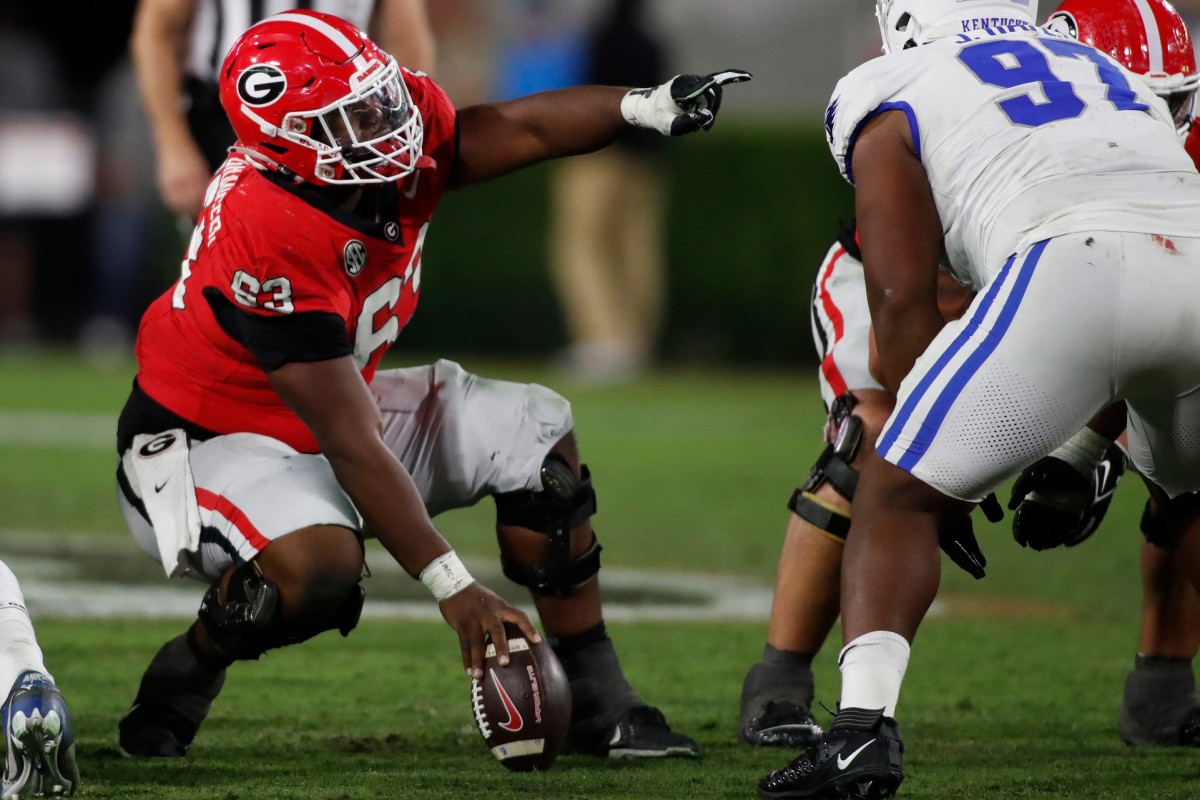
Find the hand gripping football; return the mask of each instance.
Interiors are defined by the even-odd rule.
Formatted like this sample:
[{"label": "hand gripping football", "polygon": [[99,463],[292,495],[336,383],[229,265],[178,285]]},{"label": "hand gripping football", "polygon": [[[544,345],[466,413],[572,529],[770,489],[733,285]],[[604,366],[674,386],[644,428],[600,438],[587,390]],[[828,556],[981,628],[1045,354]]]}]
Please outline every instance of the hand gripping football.
[{"label": "hand gripping football", "polygon": [[472,679],[471,697],[474,716],[485,743],[500,762],[509,770],[520,771],[548,770],[565,747],[571,714],[571,694],[568,680],[558,659],[545,640],[536,644],[530,643],[517,626],[510,623],[505,625],[510,657],[508,667],[500,666],[493,643],[487,645],[482,679]]}]

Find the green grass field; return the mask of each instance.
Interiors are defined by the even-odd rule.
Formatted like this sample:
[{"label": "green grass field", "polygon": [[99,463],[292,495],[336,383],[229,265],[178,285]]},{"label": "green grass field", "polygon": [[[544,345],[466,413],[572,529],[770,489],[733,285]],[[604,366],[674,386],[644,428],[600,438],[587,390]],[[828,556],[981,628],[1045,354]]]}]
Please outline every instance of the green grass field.
[{"label": "green grass field", "polygon": [[[154,649],[186,624],[182,619],[75,619],[36,613],[35,622],[48,663],[71,703],[78,734],[84,798],[518,798],[752,798],[758,777],[790,759],[783,751],[747,749],[734,741],[741,677],[761,651],[766,621],[610,622],[626,670],[645,698],[661,706],[674,726],[697,737],[705,754],[699,762],[612,764],[566,756],[545,774],[510,775],[488,754],[474,728],[453,634],[441,623],[367,618],[347,640],[331,634],[232,668],[227,686],[186,759],[170,763],[126,760],[116,750],[116,726]],[[925,623],[916,643],[898,713],[908,750],[903,798],[1193,798],[1200,790],[1200,761],[1194,751],[1130,750],[1116,738],[1116,715],[1123,678],[1133,661],[1140,601],[1137,522],[1145,490],[1131,481],[1121,488],[1103,529],[1081,548],[1037,554],[1015,546],[1005,525],[975,524],[989,559],[988,578],[976,583],[947,563],[940,599],[946,613]],[[670,371],[621,387],[572,387],[537,365],[461,360],[465,367],[491,376],[543,382],[571,397],[582,450],[595,475],[605,566],[688,572],[700,586],[708,574],[730,574],[770,586],[787,513],[785,501],[818,452],[822,411],[809,369],[786,372]],[[61,552],[102,545],[116,557],[87,562],[61,579],[73,589],[154,567],[125,530],[114,501],[109,427],[128,390],[133,364],[96,370],[69,353],[35,353],[0,360],[0,559],[27,560],[32,549]],[[480,561],[496,557],[490,503],[440,517],[437,523],[463,553]],[[818,698],[831,708],[838,700],[837,640],[817,657]],[[367,583],[369,594],[388,593],[387,581],[408,581],[382,571]]]}]

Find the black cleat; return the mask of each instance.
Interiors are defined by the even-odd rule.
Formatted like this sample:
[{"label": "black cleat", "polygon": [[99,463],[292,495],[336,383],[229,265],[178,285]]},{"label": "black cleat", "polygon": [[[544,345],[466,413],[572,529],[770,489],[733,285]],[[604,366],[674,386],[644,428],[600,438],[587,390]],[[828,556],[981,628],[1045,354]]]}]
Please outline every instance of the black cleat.
[{"label": "black cleat", "polygon": [[893,797],[903,781],[903,746],[895,719],[882,716],[882,711],[850,708],[839,711],[833,725],[819,743],[808,748],[787,766],[764,777],[758,784],[758,795],[765,798],[809,798],[813,800],[839,800],[843,798],[881,799]]},{"label": "black cleat", "polygon": [[1188,747],[1200,747],[1200,709],[1193,709],[1188,717],[1180,728],[1178,745]]},{"label": "black cleat", "polygon": [[226,669],[211,669],[198,661],[188,644],[185,633],[165,644],[159,651],[143,675],[137,695],[129,710],[119,722],[119,745],[125,756],[175,758],[185,756],[198,730],[225,682]]},{"label": "black cleat", "polygon": [[685,735],[672,731],[660,710],[649,705],[639,705],[628,709],[620,714],[615,723],[604,729],[608,732],[602,737],[589,736],[586,743],[580,741],[580,732],[590,726],[582,725],[573,726],[572,737],[576,741],[569,749],[573,752],[614,759],[632,760],[636,759],[676,757],[699,758],[699,749],[695,741]]},{"label": "black cleat", "polygon": [[1197,697],[1191,660],[1137,656],[1134,669],[1127,676],[1119,712],[1118,733],[1124,744],[1134,746],[1200,747],[1200,701]]},{"label": "black cleat", "polygon": [[814,721],[808,708],[800,704],[784,701],[768,701],[762,713],[749,719],[739,730],[739,738],[745,743],[761,746],[797,749],[819,743],[823,731]]}]

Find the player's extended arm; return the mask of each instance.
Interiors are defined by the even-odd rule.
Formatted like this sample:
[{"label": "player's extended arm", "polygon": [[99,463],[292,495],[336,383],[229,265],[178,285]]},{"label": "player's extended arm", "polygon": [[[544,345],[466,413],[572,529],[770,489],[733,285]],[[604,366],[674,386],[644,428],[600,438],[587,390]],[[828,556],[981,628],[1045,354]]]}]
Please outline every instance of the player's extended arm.
[{"label": "player's extended arm", "polygon": [[[312,362],[291,362],[267,373],[272,387],[310,428],[339,482],[354,503],[370,531],[410,575],[416,577],[436,559],[451,552],[451,546],[433,526],[411,475],[381,439],[381,417],[376,403],[351,356]],[[503,627],[504,621],[514,622],[536,642],[537,632],[525,615],[473,580],[438,603],[442,614],[459,635],[464,665],[476,677],[482,677],[486,633],[503,654],[507,646]]]},{"label": "player's extended arm", "polygon": [[130,51],[143,105],[152,129],[156,146],[158,185],[164,204],[175,213],[192,218],[199,212],[211,171],[190,130],[180,102],[182,83],[181,61],[186,50],[190,24],[195,12],[197,0],[140,0],[135,14],[130,42]]},{"label": "player's extended arm", "polygon": [[915,153],[906,117],[899,111],[887,111],[866,124],[851,155],[856,185],[856,214],[876,347],[885,385],[894,394],[916,360],[945,323],[938,307],[938,267],[942,246],[941,224],[925,172]]},{"label": "player's extended arm", "polygon": [[469,106],[457,111],[458,154],[448,187],[454,188],[494,178],[541,161],[592,152],[609,145],[633,127],[651,128],[665,135],[680,135],[711,128],[720,105],[723,85],[750,80],[750,74],[740,70],[727,70],[709,75],[680,75],[657,87],[638,89],[604,86],[582,86],[533,94],[510,101]]}]

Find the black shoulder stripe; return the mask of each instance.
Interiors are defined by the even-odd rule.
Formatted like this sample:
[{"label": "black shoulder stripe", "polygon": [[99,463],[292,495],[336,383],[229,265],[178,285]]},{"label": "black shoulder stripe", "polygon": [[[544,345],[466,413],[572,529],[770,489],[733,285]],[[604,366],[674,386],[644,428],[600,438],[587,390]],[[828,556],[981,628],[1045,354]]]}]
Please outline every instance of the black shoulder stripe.
[{"label": "black shoulder stripe", "polygon": [[851,218],[837,234],[837,241],[846,249],[847,253],[860,262],[862,258],[861,250],[856,240],[856,236],[857,228],[855,219]]},{"label": "black shoulder stripe", "polygon": [[288,363],[321,361],[350,355],[353,351],[347,334],[344,320],[336,314],[325,312],[303,312],[274,316],[264,316],[241,310],[215,287],[205,287],[202,292],[222,330],[251,353],[266,372],[270,372]]}]

